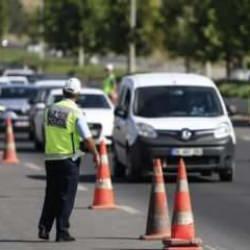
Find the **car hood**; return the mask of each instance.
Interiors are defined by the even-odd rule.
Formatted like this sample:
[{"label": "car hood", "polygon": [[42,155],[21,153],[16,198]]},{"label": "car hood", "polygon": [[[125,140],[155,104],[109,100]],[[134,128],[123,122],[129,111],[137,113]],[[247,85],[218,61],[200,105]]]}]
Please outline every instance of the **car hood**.
[{"label": "car hood", "polygon": [[0,104],[6,107],[7,110],[26,110],[30,108],[30,106],[28,102],[28,99],[15,99],[11,98],[13,99],[0,99]]},{"label": "car hood", "polygon": [[229,120],[224,116],[220,116],[222,117],[200,118],[202,117],[182,118],[172,118],[174,117],[168,118],[159,118],[155,119],[155,118],[151,119],[149,118],[145,119],[141,118],[136,118],[136,122],[139,123],[137,122],[148,124],[152,126],[154,128],[160,130],[183,130],[181,129],[187,128],[191,130],[208,130],[217,128],[219,124],[223,123],[224,122],[229,122]]},{"label": "car hood", "polygon": [[101,109],[83,109],[83,111],[86,116],[87,122],[95,123],[99,123],[112,122],[113,124],[114,117],[113,110]]}]

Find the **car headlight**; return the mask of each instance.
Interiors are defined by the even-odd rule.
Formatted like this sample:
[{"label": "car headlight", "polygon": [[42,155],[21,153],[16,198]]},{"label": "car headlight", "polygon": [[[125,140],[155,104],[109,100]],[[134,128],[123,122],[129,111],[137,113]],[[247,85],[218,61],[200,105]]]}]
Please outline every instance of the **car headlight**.
[{"label": "car headlight", "polygon": [[218,139],[226,137],[230,135],[230,128],[228,124],[227,123],[223,123],[221,124],[215,129],[214,133],[214,137]]},{"label": "car headlight", "polygon": [[144,137],[151,138],[156,138],[157,136],[157,134],[154,128],[151,126],[147,124],[141,123],[137,123],[136,125],[139,135]]}]

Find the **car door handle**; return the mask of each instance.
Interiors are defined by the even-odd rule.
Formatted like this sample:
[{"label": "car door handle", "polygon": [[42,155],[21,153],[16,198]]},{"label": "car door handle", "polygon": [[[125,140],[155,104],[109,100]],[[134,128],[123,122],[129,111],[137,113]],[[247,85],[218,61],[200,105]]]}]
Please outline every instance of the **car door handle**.
[{"label": "car door handle", "polygon": [[115,128],[119,130],[121,129],[121,126],[119,125],[115,125]]}]

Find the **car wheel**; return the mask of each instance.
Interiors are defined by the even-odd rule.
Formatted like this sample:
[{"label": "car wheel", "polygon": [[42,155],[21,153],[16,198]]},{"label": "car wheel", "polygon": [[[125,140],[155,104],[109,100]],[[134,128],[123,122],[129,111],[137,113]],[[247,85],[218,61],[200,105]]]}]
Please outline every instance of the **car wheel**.
[{"label": "car wheel", "polygon": [[122,178],[125,177],[126,172],[125,170],[125,166],[118,161],[117,156],[115,152],[115,151],[114,149],[113,158],[113,164],[114,176],[118,178]]},{"label": "car wheel", "polygon": [[219,177],[221,181],[226,182],[232,182],[233,180],[233,176],[234,178],[233,173],[233,171],[229,170],[225,170],[227,171],[222,171],[219,173]]}]

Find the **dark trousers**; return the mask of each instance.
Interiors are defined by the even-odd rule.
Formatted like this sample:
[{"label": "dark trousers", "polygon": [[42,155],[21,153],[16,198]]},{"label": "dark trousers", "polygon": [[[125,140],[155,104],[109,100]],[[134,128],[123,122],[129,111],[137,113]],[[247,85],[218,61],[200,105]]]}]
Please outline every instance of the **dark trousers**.
[{"label": "dark trousers", "polygon": [[56,220],[56,227],[57,233],[63,232],[68,230],[69,226],[69,219],[72,212],[75,200],[76,193],[79,176],[79,171],[80,159],[76,161],[69,159],[63,160],[55,160],[45,161],[46,173],[46,187],[44,203],[41,216],[39,223],[39,228],[45,228],[49,233],[53,225],[54,220]]}]

